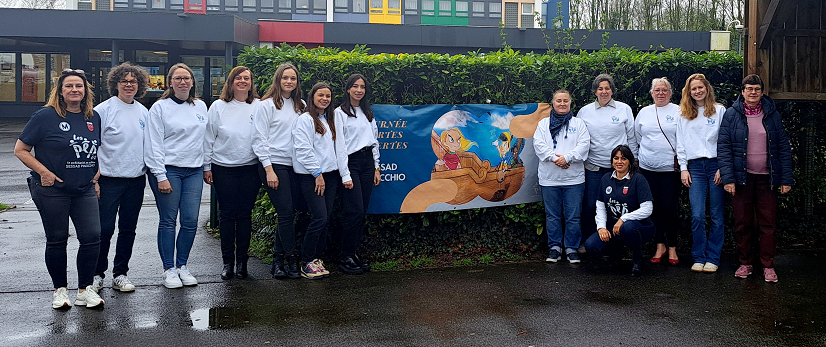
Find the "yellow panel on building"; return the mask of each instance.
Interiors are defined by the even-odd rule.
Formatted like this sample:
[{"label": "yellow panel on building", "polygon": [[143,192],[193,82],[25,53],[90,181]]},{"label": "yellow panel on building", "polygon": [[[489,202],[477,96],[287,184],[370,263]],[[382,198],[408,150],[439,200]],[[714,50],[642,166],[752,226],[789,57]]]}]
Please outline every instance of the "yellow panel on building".
[{"label": "yellow panel on building", "polygon": [[370,7],[369,18],[369,23],[394,24],[401,24],[402,19],[401,14],[401,0],[369,0]]}]

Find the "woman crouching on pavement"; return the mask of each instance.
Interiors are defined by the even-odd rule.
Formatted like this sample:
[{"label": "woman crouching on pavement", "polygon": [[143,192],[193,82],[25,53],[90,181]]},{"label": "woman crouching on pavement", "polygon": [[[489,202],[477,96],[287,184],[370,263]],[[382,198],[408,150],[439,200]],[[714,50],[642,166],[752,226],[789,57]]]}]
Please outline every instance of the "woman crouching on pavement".
[{"label": "woman crouching on pavement", "polygon": [[635,161],[631,149],[625,145],[619,145],[612,152],[611,158],[614,171],[603,176],[596,204],[597,213],[595,219],[598,228],[598,232],[589,237],[585,244],[588,252],[596,254],[607,254],[617,261],[621,254],[623,245],[629,247],[633,254],[632,258],[633,264],[630,276],[637,276],[641,275],[642,252],[643,244],[652,240],[655,232],[655,226],[649,217],[653,210],[652,194],[645,178],[638,174],[639,169]]},{"label": "woman crouching on pavement", "polygon": [[28,182],[32,198],[40,214],[46,237],[45,263],[54,286],[52,307],[56,309],[71,308],[68,296],[67,265],[67,244],[69,236],[69,218],[73,221],[80,246],[77,253],[78,293],[74,304],[91,308],[103,305],[105,301],[99,297],[92,285],[100,244],[100,221],[97,191],[98,168],[97,151],[100,141],[100,116],[93,109],[93,93],[83,71],[65,69],[52,90],[47,104],[35,113],[28,122],[15,145],[14,152],[24,165],[32,170]]},{"label": "woman crouching on pavement", "polygon": [[314,85],[310,94],[310,99],[305,112],[294,121],[292,134],[295,150],[293,161],[293,167],[298,177],[298,182],[312,218],[305,234],[301,250],[302,263],[301,268],[301,276],[310,279],[317,279],[330,276],[319,256],[323,253],[328,223],[332,210],[337,185],[341,178],[337,170],[334,142],[336,136],[331,104],[332,99],[331,88],[326,83],[320,82]]}]

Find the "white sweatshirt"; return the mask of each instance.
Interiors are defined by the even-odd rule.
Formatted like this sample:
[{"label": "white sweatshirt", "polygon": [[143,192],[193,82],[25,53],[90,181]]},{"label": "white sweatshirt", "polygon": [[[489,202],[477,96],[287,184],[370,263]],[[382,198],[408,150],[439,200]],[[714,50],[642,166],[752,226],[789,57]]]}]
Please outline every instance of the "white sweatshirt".
[{"label": "white sweatshirt", "polygon": [[698,115],[695,119],[691,120],[681,116],[678,121],[676,134],[677,140],[677,155],[681,171],[687,170],[687,164],[689,160],[701,158],[717,158],[717,141],[719,130],[725,110],[724,106],[717,104],[715,107],[715,114],[708,118],[704,116],[705,107],[698,107]]},{"label": "white sweatshirt", "polygon": [[132,104],[127,104],[117,97],[113,96],[93,109],[99,113],[101,120],[101,144],[98,150],[98,158],[101,175],[109,177],[130,178],[138,177],[146,173],[146,166],[144,162],[144,133],[149,111],[140,103],[134,100]]},{"label": "white sweatshirt", "polygon": [[196,99],[193,104],[186,102],[178,104],[171,98],[158,100],[150,109],[147,125],[146,138],[147,147],[144,154],[146,165],[159,182],[167,180],[165,165],[187,168],[197,168],[203,166],[203,146],[207,120],[207,108],[204,102]]},{"label": "white sweatshirt", "polygon": [[204,171],[210,171],[212,163],[227,167],[234,167],[248,165],[257,163],[257,158],[252,148],[253,122],[253,115],[259,102],[256,98],[251,104],[233,99],[229,102],[215,100],[208,110],[208,119],[204,143]]},{"label": "white sweatshirt", "polygon": [[379,153],[377,137],[378,137],[378,130],[375,119],[370,123],[360,107],[355,107],[355,113],[356,117],[350,117],[339,107],[335,109],[334,114],[337,133],[337,137],[335,144],[338,169],[343,183],[352,180],[348,165],[348,156],[365,147],[372,147],[372,154],[374,161],[375,168],[379,168]]},{"label": "white sweatshirt", "polygon": [[596,171],[600,168],[611,168],[611,152],[617,145],[628,145],[634,154],[638,154],[638,148],[634,131],[634,118],[631,108],[626,104],[612,99],[605,107],[600,107],[597,102],[586,105],[577,113],[577,118],[582,119],[585,123],[590,136],[590,143],[589,154],[584,167],[591,171]]},{"label": "white sweatshirt", "polygon": [[680,109],[678,105],[669,102],[666,106],[660,107],[649,105],[640,110],[635,120],[635,133],[639,146],[639,166],[643,169],[656,172],[674,172],[674,158],[676,147],[676,135],[677,123],[680,117]]},{"label": "white sweatshirt", "polygon": [[[549,126],[550,118],[543,118],[538,124],[533,139],[534,150],[539,159],[538,172],[539,185],[544,186],[564,186],[584,183],[585,177],[584,162],[587,158],[590,144],[590,136],[584,122],[574,116],[569,122],[567,126],[563,126],[556,138],[557,144],[555,150]],[[570,165],[566,170],[557,166],[553,161],[557,159],[561,154]]]},{"label": "white sweatshirt", "polygon": [[305,112],[297,118],[293,126],[292,134],[295,150],[295,155],[292,159],[292,163],[294,171],[299,174],[310,174],[316,177],[322,173],[331,172],[337,170],[336,158],[332,134],[328,126],[326,119],[323,115],[320,118],[324,127],[325,131],[323,135],[316,132],[314,122],[311,116]]},{"label": "white sweatshirt", "polygon": [[259,102],[253,116],[253,126],[254,130],[252,141],[253,151],[261,163],[265,167],[275,164],[291,166],[293,161],[294,153],[294,146],[292,138],[292,126],[299,114],[294,111],[293,99],[282,99],[282,106],[280,110],[276,108],[272,98]]}]

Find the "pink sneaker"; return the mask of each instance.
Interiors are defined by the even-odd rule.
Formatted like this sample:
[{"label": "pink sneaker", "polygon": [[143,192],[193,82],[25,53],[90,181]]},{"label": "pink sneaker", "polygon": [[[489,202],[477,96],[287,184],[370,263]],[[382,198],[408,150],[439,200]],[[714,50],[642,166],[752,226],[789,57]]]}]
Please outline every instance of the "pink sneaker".
[{"label": "pink sneaker", "polygon": [[740,265],[738,269],[737,269],[735,273],[735,277],[740,278],[747,278],[748,276],[752,274],[753,269],[752,265]]},{"label": "pink sneaker", "polygon": [[772,268],[764,268],[764,278],[766,282],[774,283],[778,282],[778,277],[774,269]]}]

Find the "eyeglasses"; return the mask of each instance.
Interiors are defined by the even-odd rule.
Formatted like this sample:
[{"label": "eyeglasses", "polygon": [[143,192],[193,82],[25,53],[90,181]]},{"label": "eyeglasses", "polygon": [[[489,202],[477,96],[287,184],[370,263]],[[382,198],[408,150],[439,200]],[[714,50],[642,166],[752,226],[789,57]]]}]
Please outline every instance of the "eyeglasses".
[{"label": "eyeglasses", "polygon": [[666,94],[670,92],[670,90],[668,89],[654,89],[653,92],[655,94]]},{"label": "eyeglasses", "polygon": [[762,92],[762,88],[760,87],[748,87],[743,89],[745,90],[745,91],[750,93],[753,92]]},{"label": "eyeglasses", "polygon": [[85,71],[80,69],[73,69],[67,68],[62,70],[62,74],[76,74],[85,75]]},{"label": "eyeglasses", "polygon": [[137,85],[138,83],[138,81],[136,80],[120,80],[119,83],[123,85]]},{"label": "eyeglasses", "polygon": [[189,82],[191,79],[191,77],[175,77],[171,79],[176,82]]}]

